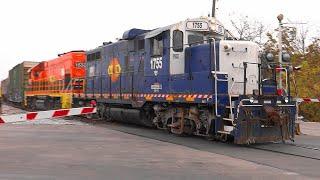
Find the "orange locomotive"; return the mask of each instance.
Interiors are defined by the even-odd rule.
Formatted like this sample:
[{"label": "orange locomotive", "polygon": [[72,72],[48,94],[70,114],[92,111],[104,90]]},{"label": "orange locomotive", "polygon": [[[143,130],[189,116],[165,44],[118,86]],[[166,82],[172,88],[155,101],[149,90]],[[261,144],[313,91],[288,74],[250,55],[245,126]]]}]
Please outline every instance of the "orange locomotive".
[{"label": "orange locomotive", "polygon": [[71,108],[72,104],[72,97],[73,93],[83,93],[84,82],[84,78],[86,74],[85,64],[86,62],[86,56],[84,51],[72,51],[67,53],[62,54],[57,58],[49,61],[45,61],[40,63],[36,66],[29,70],[29,77],[28,86],[27,90],[25,94],[25,98],[26,106],[32,109],[50,109],[67,108]]}]

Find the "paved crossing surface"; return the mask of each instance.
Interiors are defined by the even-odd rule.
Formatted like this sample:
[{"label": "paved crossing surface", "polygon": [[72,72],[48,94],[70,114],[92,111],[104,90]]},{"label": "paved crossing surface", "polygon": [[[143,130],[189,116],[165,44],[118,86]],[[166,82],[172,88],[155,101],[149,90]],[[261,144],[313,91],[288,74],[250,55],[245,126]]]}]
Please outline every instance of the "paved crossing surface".
[{"label": "paved crossing surface", "polygon": [[61,125],[2,125],[0,133],[0,179],[138,179],[231,179],[299,179],[308,177],[287,170],[279,169],[264,165],[204,151],[151,139],[128,134],[102,127],[83,125],[75,125],[71,126]]},{"label": "paved crossing surface", "polygon": [[320,139],[320,123],[314,122],[303,122],[303,121],[300,123],[300,127],[303,134],[308,135],[315,136],[319,136]]},{"label": "paved crossing surface", "polygon": [[[4,124],[0,126],[0,179],[133,179],[264,179],[320,179],[319,169],[320,161],[314,159],[310,159],[254,149],[221,143],[213,142],[197,137],[179,137],[159,131],[141,127],[87,120],[79,121],[79,118],[71,118],[67,119],[46,119],[39,121],[15,124]],[[320,138],[313,136],[299,136],[296,143],[309,147],[320,148]],[[276,149],[280,146],[282,151],[300,151],[299,147],[295,147],[276,145],[264,145],[259,148]],[[8,114],[23,113],[20,109],[5,106],[4,109]],[[312,151],[312,155],[319,153],[309,149],[305,149],[301,153]]]}]

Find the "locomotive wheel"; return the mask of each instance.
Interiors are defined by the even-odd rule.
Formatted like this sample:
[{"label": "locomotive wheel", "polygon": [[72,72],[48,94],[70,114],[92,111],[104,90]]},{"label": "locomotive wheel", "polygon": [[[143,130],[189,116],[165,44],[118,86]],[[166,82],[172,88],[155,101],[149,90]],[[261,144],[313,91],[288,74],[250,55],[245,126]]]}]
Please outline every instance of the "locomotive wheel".
[{"label": "locomotive wheel", "polygon": [[110,111],[110,108],[106,107],[108,106],[104,104],[98,104],[97,109],[97,113],[98,119],[103,120],[109,122],[113,120],[110,117],[110,112],[107,111]]},{"label": "locomotive wheel", "polygon": [[188,135],[193,135],[196,131],[196,127],[195,122],[189,119],[185,119],[184,133],[186,133]]},{"label": "locomotive wheel", "polygon": [[98,104],[97,107],[97,115],[99,120],[103,120],[105,117],[104,118],[105,114],[105,110],[106,110],[104,105],[102,104]]},{"label": "locomotive wheel", "polygon": [[36,98],[33,98],[31,102],[31,107],[30,105],[31,109],[32,110],[36,110]]},{"label": "locomotive wheel", "polygon": [[185,132],[183,130],[184,128],[184,121],[179,118],[179,119],[174,121],[169,125],[168,125],[170,129],[170,132],[177,135],[181,135]]},{"label": "locomotive wheel", "polygon": [[195,134],[196,130],[196,125],[194,121],[190,119],[186,116],[186,113],[184,108],[177,108],[177,109],[171,112],[171,118],[169,114],[169,116],[165,124],[165,126],[168,132],[171,133],[178,135],[191,135]]}]

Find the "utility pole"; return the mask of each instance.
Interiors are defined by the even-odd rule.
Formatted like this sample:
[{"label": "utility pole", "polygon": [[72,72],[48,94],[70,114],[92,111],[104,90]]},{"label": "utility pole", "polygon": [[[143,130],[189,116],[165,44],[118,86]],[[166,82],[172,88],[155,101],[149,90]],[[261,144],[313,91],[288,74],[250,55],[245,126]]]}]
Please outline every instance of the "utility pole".
[{"label": "utility pole", "polygon": [[212,11],[212,12],[211,16],[214,17],[215,17],[216,7],[216,0],[213,0]]}]

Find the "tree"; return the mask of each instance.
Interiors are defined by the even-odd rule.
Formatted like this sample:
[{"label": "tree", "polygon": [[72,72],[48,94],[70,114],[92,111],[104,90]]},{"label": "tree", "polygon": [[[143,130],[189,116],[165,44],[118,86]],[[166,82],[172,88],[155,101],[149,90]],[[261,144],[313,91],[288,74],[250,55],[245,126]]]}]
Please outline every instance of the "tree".
[{"label": "tree", "polygon": [[[316,98],[320,97],[320,42],[320,38],[315,38],[311,44],[306,48],[305,54],[300,54],[296,55],[293,59],[293,64],[298,64],[302,65],[302,70],[294,73],[296,78],[297,88],[298,89],[297,93],[298,97],[307,97]],[[303,103],[299,106],[300,108],[300,112],[307,120],[320,122],[320,103]]]},{"label": "tree", "polygon": [[316,56],[320,54],[320,38],[314,38],[312,42],[313,43],[309,45],[306,50],[308,53],[308,54],[312,54],[312,55]]},{"label": "tree", "polygon": [[231,20],[231,23],[234,30],[237,35],[238,39],[243,40],[253,41],[261,45],[262,43],[263,45],[263,37],[265,33],[266,29],[262,22],[256,20],[254,21],[249,20],[249,17],[247,16],[241,16],[239,19],[235,20]]},{"label": "tree", "polygon": [[307,53],[306,52],[306,41],[308,36],[309,30],[310,29],[306,28],[302,25],[299,30],[298,35],[296,42],[297,42],[296,45],[297,50],[301,52],[303,54]]},{"label": "tree", "polygon": [[[282,32],[282,47],[283,51],[288,53],[292,55],[297,54],[296,47],[296,29],[291,27],[283,27]],[[279,46],[278,48],[279,40],[278,35],[279,33],[277,28],[274,32],[269,32],[266,34],[267,38],[266,42],[262,44],[265,51],[270,52],[277,56],[279,51]]]}]

